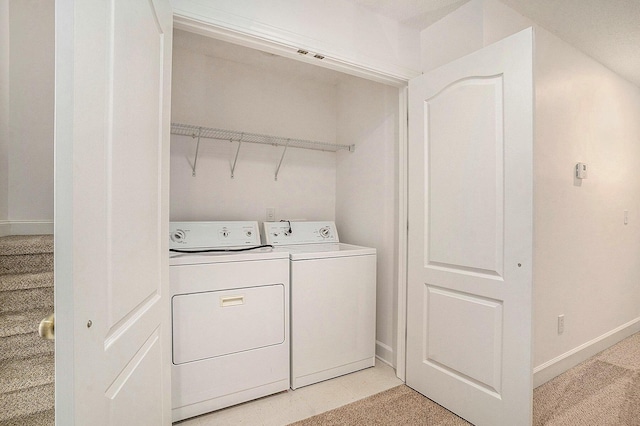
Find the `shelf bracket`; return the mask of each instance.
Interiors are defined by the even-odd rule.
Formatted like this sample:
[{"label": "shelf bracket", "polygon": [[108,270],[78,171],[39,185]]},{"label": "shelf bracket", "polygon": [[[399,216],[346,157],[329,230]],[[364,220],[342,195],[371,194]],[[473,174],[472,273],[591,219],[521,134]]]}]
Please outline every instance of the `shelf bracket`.
[{"label": "shelf bracket", "polygon": [[279,170],[280,170],[283,160],[289,145],[290,139],[286,139],[286,144],[283,151],[275,173],[275,181],[279,180],[278,179]]},{"label": "shelf bracket", "polygon": [[201,132],[202,128],[198,128],[198,132],[196,136],[195,132],[191,137],[196,138],[197,136],[197,141],[195,154],[192,169],[192,177],[196,177],[196,167],[199,149]]},{"label": "shelf bracket", "polygon": [[[242,135],[239,141],[238,139],[238,145],[235,156],[233,164],[231,170],[231,177],[233,180],[238,157],[242,142]],[[233,142],[232,138],[229,142]]]}]

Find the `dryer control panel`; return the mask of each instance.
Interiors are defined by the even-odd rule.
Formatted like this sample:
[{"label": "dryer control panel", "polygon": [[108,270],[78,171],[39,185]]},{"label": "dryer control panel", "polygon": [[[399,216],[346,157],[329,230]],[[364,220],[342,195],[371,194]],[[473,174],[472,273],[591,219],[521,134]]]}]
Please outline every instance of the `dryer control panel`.
[{"label": "dryer control panel", "polygon": [[309,244],[320,243],[338,243],[339,241],[337,230],[334,221],[319,221],[315,222],[299,221],[282,221],[278,222],[264,222],[264,239],[266,244],[277,245]]},{"label": "dryer control panel", "polygon": [[195,249],[237,247],[246,247],[257,246],[261,244],[258,223],[255,221],[211,221],[207,222],[170,222],[170,249]]}]

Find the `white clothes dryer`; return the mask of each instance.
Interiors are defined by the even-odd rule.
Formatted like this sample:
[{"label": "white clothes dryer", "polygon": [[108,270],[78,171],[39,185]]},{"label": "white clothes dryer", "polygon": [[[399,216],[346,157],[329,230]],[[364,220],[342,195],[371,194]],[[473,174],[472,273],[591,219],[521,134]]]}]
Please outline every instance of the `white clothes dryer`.
[{"label": "white clothes dryer", "polygon": [[[250,249],[260,245],[258,222],[171,222],[170,227],[170,248],[174,250],[186,250],[190,253],[170,253],[170,279],[172,322],[172,419],[177,421],[288,389],[290,384],[289,329],[289,255],[285,252],[277,252],[267,248]],[[193,253],[194,250],[216,250],[203,253]]]},{"label": "white clothes dryer", "polygon": [[284,222],[264,222],[265,242],[289,253],[291,264],[291,388],[294,389],[366,368],[375,365],[376,281],[376,249],[340,243],[334,222]]}]

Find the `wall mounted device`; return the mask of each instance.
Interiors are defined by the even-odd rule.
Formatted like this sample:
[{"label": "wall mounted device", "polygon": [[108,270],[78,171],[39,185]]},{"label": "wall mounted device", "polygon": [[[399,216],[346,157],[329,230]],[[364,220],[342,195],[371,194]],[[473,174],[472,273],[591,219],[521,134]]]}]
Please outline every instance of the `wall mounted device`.
[{"label": "wall mounted device", "polygon": [[576,178],[580,179],[584,179],[587,178],[587,164],[585,163],[577,163],[576,166]]}]

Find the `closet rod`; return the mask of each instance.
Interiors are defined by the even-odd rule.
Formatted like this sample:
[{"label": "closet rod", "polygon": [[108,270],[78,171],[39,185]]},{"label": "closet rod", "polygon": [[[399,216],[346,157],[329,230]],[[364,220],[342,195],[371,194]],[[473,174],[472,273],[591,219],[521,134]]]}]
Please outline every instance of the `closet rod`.
[{"label": "closet rod", "polygon": [[355,151],[355,145],[334,144],[330,143],[300,139],[281,137],[261,134],[242,132],[176,123],[172,123],[171,128],[171,133],[175,135],[179,135],[229,141],[239,141],[251,143],[300,148],[323,151],[335,152],[341,150]]}]

